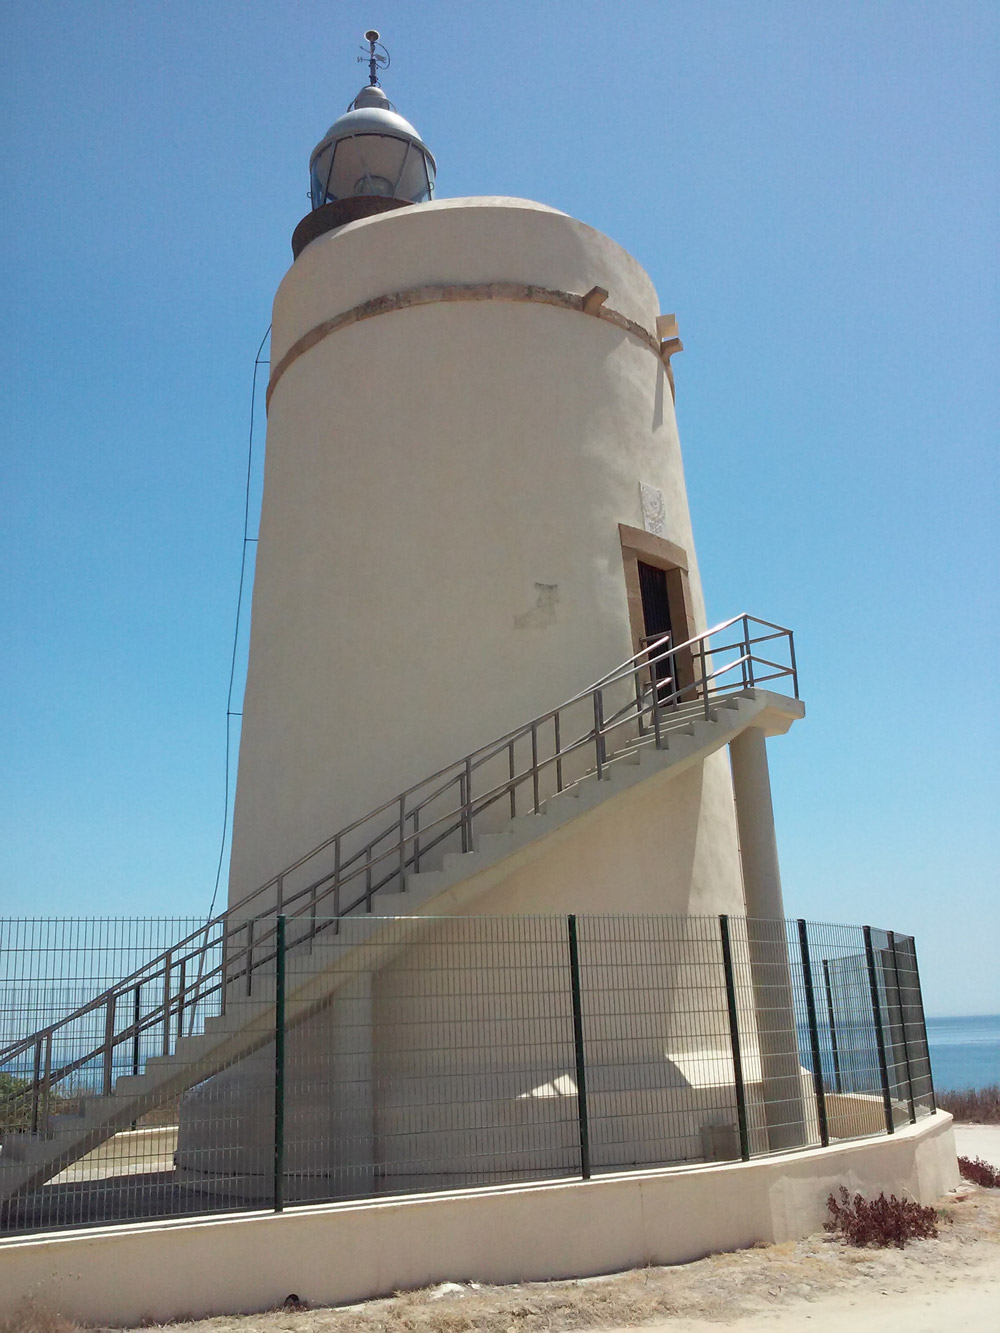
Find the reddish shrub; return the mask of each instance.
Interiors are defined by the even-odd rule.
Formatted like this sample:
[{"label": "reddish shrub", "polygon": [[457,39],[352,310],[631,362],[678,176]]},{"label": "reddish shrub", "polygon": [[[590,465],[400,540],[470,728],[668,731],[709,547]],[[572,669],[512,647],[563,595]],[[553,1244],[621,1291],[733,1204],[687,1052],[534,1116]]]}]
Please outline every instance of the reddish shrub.
[{"label": "reddish shrub", "polygon": [[825,1230],[842,1236],[849,1244],[860,1247],[872,1246],[885,1248],[892,1244],[902,1249],[908,1239],[936,1238],[938,1234],[935,1210],[892,1195],[887,1199],[883,1193],[869,1201],[858,1193],[851,1199],[846,1187],[840,1186],[840,1203],[831,1192],[828,1198],[828,1208],[832,1216],[824,1225]]},{"label": "reddish shrub", "polygon": [[1000,1188],[1000,1171],[979,1157],[972,1159],[960,1155],[958,1162],[960,1173],[963,1178],[983,1187],[992,1188]]}]

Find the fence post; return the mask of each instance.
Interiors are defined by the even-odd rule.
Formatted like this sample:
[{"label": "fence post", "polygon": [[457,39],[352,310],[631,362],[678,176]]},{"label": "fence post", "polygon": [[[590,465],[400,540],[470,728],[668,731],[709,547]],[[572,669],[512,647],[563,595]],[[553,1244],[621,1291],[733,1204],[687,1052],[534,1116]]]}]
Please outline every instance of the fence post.
[{"label": "fence post", "polygon": [[911,940],[916,995],[922,1038],[924,1058],[927,1066],[928,1090],[931,1114],[935,1114],[937,1109],[933,1081],[933,1073],[929,1055],[929,1049],[923,1001],[916,950],[915,940]]},{"label": "fence post", "polygon": [[799,940],[810,1037],[811,1056],[813,1068],[813,1078],[821,1143],[824,1148],[829,1145],[829,1132],[823,1078],[816,1009],[807,931],[807,922],[803,919],[798,919]]},{"label": "fence post", "polygon": [[890,931],[887,934],[889,949],[892,961],[894,982],[900,1019],[900,1026],[907,1085],[907,1097],[911,1125],[916,1123],[916,1116],[909,1046],[906,1028],[906,1008],[899,982],[898,959],[894,932]]},{"label": "fence post", "polygon": [[283,1209],[284,1181],[284,1113],[285,1091],[285,933],[286,919],[284,915],[278,915],[276,925],[275,1008],[274,1128],[273,1210],[280,1213]]},{"label": "fence post", "polygon": [[[141,1008],[141,994],[142,984],[140,981],[133,989],[133,1010],[132,1014],[133,1026],[131,1072],[133,1076],[137,1076],[140,1071],[141,1039],[140,1034]],[[134,1131],[138,1128],[138,1121],[133,1119],[130,1123],[130,1129]]]},{"label": "fence post", "polygon": [[884,1107],[887,1134],[894,1134],[894,1125],[891,1096],[886,1059],[884,1036],[875,960],[870,926],[865,925],[863,929],[868,976]]},{"label": "fence post", "polygon": [[832,989],[828,960],[824,959],[823,964],[824,983],[828,1015],[834,1072],[834,1085],[836,1093],[842,1093],[842,1082],[839,1055],[839,1049],[835,1018]]},{"label": "fence post", "polygon": [[750,1150],[745,1093],[738,1022],[738,1013],[728,915],[722,913],[719,918],[729,1019],[729,1025],[733,1062],[741,1159],[747,1162],[750,1157]]},{"label": "fence post", "polygon": [[584,1044],[577,925],[576,915],[571,914],[567,917],[571,979],[578,1114],[581,1177],[586,1181],[591,1175]]}]

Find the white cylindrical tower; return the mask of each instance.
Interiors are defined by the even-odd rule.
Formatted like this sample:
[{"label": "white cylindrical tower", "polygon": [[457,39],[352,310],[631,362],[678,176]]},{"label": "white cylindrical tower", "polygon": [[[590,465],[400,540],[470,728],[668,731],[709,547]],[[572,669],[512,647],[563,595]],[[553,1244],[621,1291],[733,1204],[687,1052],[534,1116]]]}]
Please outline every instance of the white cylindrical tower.
[{"label": "white cylindrical tower", "polygon": [[[582,689],[631,655],[650,626],[641,576],[660,580],[660,597],[678,643],[705,626],[668,371],[662,355],[657,297],[647,273],[618,244],[581,222],[537,203],[503,197],[413,201],[364,194],[334,201],[321,191],[318,208],[296,231],[297,258],[279,287],[274,307],[266,465],[233,837],[230,902],[236,901],[324,839],[420,779]],[[713,756],[694,777],[681,778],[691,898],[631,905],[633,910],[741,910],[731,786],[725,757]],[[382,128],[424,163],[430,157],[413,128],[398,116]],[[313,158],[338,161],[338,121]]]},{"label": "white cylindrical tower", "polygon": [[[234,922],[330,882],[329,863],[296,883],[286,867],[375,809],[396,835],[389,872],[428,918],[381,952],[351,945],[368,923],[355,916],[321,939],[347,958],[344,975],[301,985],[289,1038],[295,1142],[287,1157],[301,1198],[507,1178],[516,1143],[526,1170],[564,1170],[563,1112],[544,1089],[566,1083],[565,1052],[547,1051],[537,1078],[527,1044],[508,1038],[515,1018],[527,1032],[538,995],[567,998],[562,944],[554,967],[546,945],[513,951],[533,983],[522,993],[470,915],[657,914],[660,952],[615,945],[614,923],[583,984],[603,1008],[588,1013],[587,1038],[594,1061],[595,1161],[614,1167],[693,1157],[731,1100],[725,1063],[733,1057],[723,1007],[711,1019],[677,999],[662,1012],[643,1007],[668,984],[677,941],[706,947],[710,970],[719,923],[694,918],[745,910],[731,775],[725,753],[701,751],[580,807],[548,838],[542,821],[512,833],[496,863],[478,879],[459,857],[437,881],[417,854],[400,793],[586,689],[667,629],[679,645],[706,628],[674,412],[668,355],[680,346],[646,273],[618,244],[581,222],[542,204],[507,198],[430,199],[434,158],[372,83],[322,140],[311,161],[314,208],[293,236],[294,261],[274,300],[266,464],[233,836],[230,905],[264,884],[267,892],[232,913]],[[275,1055],[265,1048],[186,1099],[177,1164],[255,1198],[269,1183]],[[505,787],[504,800],[475,811],[475,838],[511,819]],[[471,991],[439,976],[440,958],[461,956]],[[364,833],[346,864],[370,875],[373,844]],[[501,1004],[475,988],[498,967],[506,978]],[[292,956],[300,978],[327,964],[304,949]],[[240,1125],[209,1111],[215,1098],[240,1110]],[[344,869],[340,836],[333,842],[337,889]],[[538,1124],[552,1120],[544,1151],[533,1145]],[[441,886],[453,871],[465,887],[450,898]],[[634,1041],[623,1045],[621,1015],[632,1014]],[[504,1127],[499,1140],[480,1143],[487,1124]],[[538,845],[520,858],[517,839],[523,832]],[[244,999],[242,972],[231,987],[235,1007]],[[669,1122],[669,1144],[648,1129]],[[717,958],[716,1001],[726,1002]]]}]

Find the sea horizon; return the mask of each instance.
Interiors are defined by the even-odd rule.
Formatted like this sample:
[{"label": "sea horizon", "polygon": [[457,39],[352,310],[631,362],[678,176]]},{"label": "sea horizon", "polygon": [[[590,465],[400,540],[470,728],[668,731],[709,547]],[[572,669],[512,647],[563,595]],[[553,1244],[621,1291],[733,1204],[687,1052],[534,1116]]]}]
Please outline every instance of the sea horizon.
[{"label": "sea horizon", "polygon": [[1000,1082],[1000,1013],[983,1015],[927,1016],[926,1020],[929,1051],[935,1090],[941,1092],[983,1088]]}]

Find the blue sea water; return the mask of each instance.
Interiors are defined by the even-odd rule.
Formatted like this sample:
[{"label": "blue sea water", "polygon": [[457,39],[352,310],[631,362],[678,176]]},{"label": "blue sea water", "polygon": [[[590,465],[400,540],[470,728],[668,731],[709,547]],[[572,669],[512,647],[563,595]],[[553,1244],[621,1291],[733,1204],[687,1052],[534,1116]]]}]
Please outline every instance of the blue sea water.
[{"label": "blue sea water", "polygon": [[928,1042],[935,1089],[940,1092],[1000,1084],[1000,1015],[944,1018],[927,1018]]}]

